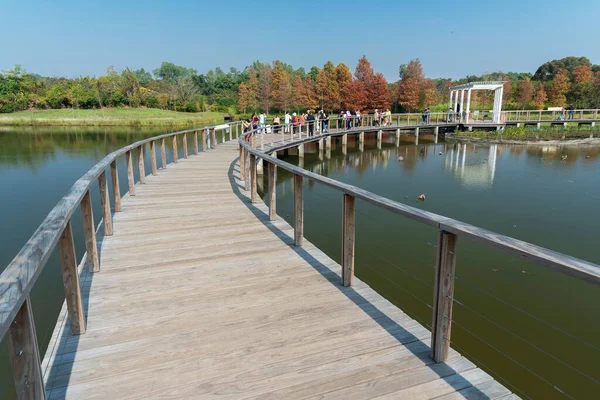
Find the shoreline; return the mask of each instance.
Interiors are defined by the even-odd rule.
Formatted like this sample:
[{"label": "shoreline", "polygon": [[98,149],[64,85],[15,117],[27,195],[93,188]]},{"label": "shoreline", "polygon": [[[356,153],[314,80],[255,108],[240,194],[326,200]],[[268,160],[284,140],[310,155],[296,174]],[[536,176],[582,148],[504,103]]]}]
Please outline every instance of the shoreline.
[{"label": "shoreline", "polygon": [[57,127],[61,126],[82,127],[181,127],[197,125],[209,125],[219,123],[223,117],[223,113],[213,112],[186,113],[160,109],[138,108],[106,108],[95,110],[80,110],[66,109],[26,111],[9,114],[0,114],[0,127]]},{"label": "shoreline", "polygon": [[185,119],[146,119],[138,120],[116,119],[106,120],[94,119],[17,119],[0,118],[0,127],[109,127],[166,127],[178,126],[181,127],[200,124],[207,125],[219,123],[216,119],[197,118]]},{"label": "shoreline", "polygon": [[587,138],[583,139],[579,138],[575,139],[553,140],[509,140],[485,138],[477,138],[462,136],[446,136],[445,141],[454,141],[468,143],[500,144],[508,144],[531,145],[538,146],[543,145],[583,146],[600,146],[600,138]]}]

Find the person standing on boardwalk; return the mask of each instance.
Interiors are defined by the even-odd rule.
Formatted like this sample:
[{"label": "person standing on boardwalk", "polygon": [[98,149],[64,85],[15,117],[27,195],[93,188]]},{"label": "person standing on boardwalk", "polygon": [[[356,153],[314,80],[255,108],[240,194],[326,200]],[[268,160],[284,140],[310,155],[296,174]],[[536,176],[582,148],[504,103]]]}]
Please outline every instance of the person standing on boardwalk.
[{"label": "person standing on boardwalk", "polygon": [[575,108],[572,104],[568,106],[569,114],[569,119],[574,119],[575,109]]},{"label": "person standing on boardwalk", "polygon": [[300,130],[300,134],[302,133],[303,127],[305,124],[305,119],[304,114],[301,113],[299,117]]},{"label": "person standing on boardwalk", "polygon": [[392,123],[392,114],[389,108],[385,111],[386,118],[387,120],[387,124],[385,125],[391,125]]},{"label": "person standing on boardwalk", "polygon": [[314,129],[315,117],[310,110],[308,110],[306,119],[308,124],[308,128],[309,136],[311,136],[311,138],[314,134]]},{"label": "person standing on boardwalk", "polygon": [[291,117],[288,111],[286,111],[284,118],[284,122],[285,126],[284,129],[284,133],[289,133],[290,131],[290,123]]},{"label": "person standing on boardwalk", "polygon": [[298,132],[299,119],[298,118],[296,113],[293,113],[292,118],[292,134],[294,134]]},{"label": "person standing on boardwalk", "polygon": [[380,114],[378,110],[379,109],[375,109],[374,115],[374,119],[373,121],[376,127],[380,125],[379,119],[380,121]]},{"label": "person standing on boardwalk", "polygon": [[328,131],[328,119],[327,114],[323,111],[325,110],[321,110],[320,116],[319,118],[321,122],[321,127],[322,133],[327,133]]},{"label": "person standing on boardwalk", "polygon": [[260,131],[260,133],[264,133],[264,130],[266,122],[266,116],[262,111],[259,117]]},{"label": "person standing on boardwalk", "polygon": [[274,132],[275,133],[279,133],[280,129],[280,117],[277,115],[276,115],[273,122]]}]

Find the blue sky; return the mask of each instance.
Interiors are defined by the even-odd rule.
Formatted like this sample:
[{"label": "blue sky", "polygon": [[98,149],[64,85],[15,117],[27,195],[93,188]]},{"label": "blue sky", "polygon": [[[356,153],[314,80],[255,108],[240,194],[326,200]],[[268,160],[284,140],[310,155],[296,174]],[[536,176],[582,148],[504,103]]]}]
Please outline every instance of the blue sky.
[{"label": "blue sky", "polygon": [[391,80],[397,80],[399,65],[415,58],[420,58],[427,76],[456,78],[492,71],[534,71],[542,62],[571,55],[589,57],[593,63],[600,63],[599,26],[600,0],[581,0],[570,2],[550,0],[460,1],[368,1],[337,0],[300,2],[252,0],[200,1],[182,0],[160,1],[84,1],[0,0],[0,70],[10,69],[15,64],[22,64],[28,71],[53,76],[100,75],[109,66],[154,69],[164,60],[205,72],[217,66],[227,70],[232,66],[240,69],[255,60],[268,61],[279,59],[296,67],[322,66],[326,61],[344,62],[354,69],[358,58],[365,54],[375,69]]}]

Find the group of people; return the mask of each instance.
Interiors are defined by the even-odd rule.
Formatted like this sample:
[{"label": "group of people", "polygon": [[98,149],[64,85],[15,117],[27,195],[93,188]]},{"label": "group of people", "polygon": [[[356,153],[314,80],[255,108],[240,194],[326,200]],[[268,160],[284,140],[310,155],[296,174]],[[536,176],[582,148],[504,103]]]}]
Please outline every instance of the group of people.
[{"label": "group of people", "polygon": [[[310,109],[304,113],[292,113],[286,112],[282,121],[279,115],[274,116],[272,125],[267,124],[267,115],[261,112],[259,115],[253,114],[250,118],[243,121],[243,129],[245,133],[252,131],[260,134],[272,132],[276,134],[282,132],[296,134],[302,131],[304,126],[307,125],[308,135],[313,136],[316,131],[326,134],[329,130],[329,117],[324,110],[320,110],[316,116]],[[343,127],[344,125],[348,129],[363,126],[363,117],[359,109],[355,109],[353,113],[349,110],[339,112],[337,127]],[[389,108],[381,112],[375,108],[373,123],[376,126],[387,126],[392,124],[392,114]]]},{"label": "group of people", "polygon": [[574,119],[575,115],[575,108],[572,104],[567,107],[568,108],[562,107],[560,117],[559,115],[559,120],[565,120],[566,114],[567,112],[568,114],[568,119]]}]

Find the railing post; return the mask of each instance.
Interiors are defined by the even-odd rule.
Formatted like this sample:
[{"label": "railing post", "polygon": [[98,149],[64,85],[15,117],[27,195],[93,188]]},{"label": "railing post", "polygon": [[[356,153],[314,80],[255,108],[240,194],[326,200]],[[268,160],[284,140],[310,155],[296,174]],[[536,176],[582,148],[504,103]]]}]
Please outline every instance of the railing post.
[{"label": "railing post", "polygon": [[183,136],[183,156],[186,160],[188,157],[187,140],[187,133],[184,133]]},{"label": "railing post", "polygon": [[114,206],[115,212],[121,212],[121,197],[119,183],[118,173],[117,169],[116,160],[115,160],[110,164],[111,172],[111,179],[113,191],[114,201]]},{"label": "railing post", "polygon": [[250,161],[250,168],[251,190],[251,202],[256,204],[257,200],[257,168],[256,157],[255,155],[251,153],[249,163]]},{"label": "railing post", "polygon": [[343,198],[342,245],[342,284],[347,287],[353,285],[354,271],[354,261],[355,239],[355,197],[344,193]]},{"label": "railing post", "polygon": [[104,232],[105,236],[113,236],[113,228],[111,211],[110,206],[110,201],[107,182],[106,172],[104,170],[100,175],[98,179],[99,186],[102,211],[103,215],[104,227]]},{"label": "railing post", "polygon": [[296,246],[302,246],[303,240],[303,177],[299,175],[294,175],[294,241]]},{"label": "railing post", "polygon": [[245,166],[244,175],[245,177],[244,182],[246,192],[251,190],[251,182],[250,161],[250,157],[251,153],[249,151],[245,151],[244,168]]},{"label": "railing post", "polygon": [[126,154],[127,169],[128,177],[129,195],[131,196],[135,196],[134,179],[131,151],[127,151]]},{"label": "railing post", "polygon": [[173,137],[172,143],[173,157],[173,161],[174,163],[178,163],[178,154],[177,141],[177,137],[175,134]]},{"label": "railing post", "polygon": [[165,140],[163,137],[161,140],[161,160],[162,168],[163,170],[167,168],[166,155],[166,149]]},{"label": "railing post", "polygon": [[156,155],[155,142],[154,140],[150,142],[151,164],[152,171],[152,175],[155,176],[157,175],[157,166]]},{"label": "railing post", "polygon": [[34,322],[29,296],[27,296],[16,315],[10,327],[7,335],[8,339],[10,358],[12,367],[16,391],[18,399],[46,399],[46,396],[41,368],[41,362]]},{"label": "railing post", "polygon": [[70,221],[68,222],[59,240],[58,246],[61,259],[63,281],[67,306],[69,317],[71,332],[74,335],[84,334],[86,330],[85,325],[85,320],[81,296],[81,292],[77,268],[77,263]]},{"label": "railing post", "polygon": [[145,174],[144,153],[144,148],[143,144],[139,146],[139,160],[138,160],[140,179],[140,183],[143,184],[145,183]]},{"label": "railing post", "polygon": [[272,164],[273,163],[268,163],[268,182],[269,204],[269,220],[273,222],[276,218],[276,165]]},{"label": "railing post", "polygon": [[434,281],[434,296],[431,345],[432,353],[432,357],[435,362],[443,362],[447,360],[450,344],[452,316],[452,309],[454,293],[454,288],[456,257],[457,235],[440,230],[438,241],[436,265]]},{"label": "railing post", "polygon": [[216,149],[217,145],[216,134],[216,128],[213,128],[211,134],[211,148]]},{"label": "railing post", "polygon": [[203,130],[202,133],[203,151],[204,152],[206,152],[208,147],[207,130]]},{"label": "railing post", "polygon": [[240,154],[239,158],[240,176],[240,180],[244,180],[245,178],[245,153],[245,149],[241,144],[239,150]]},{"label": "railing post", "polygon": [[197,155],[199,154],[199,150],[198,135],[198,131],[194,131],[194,154]]},{"label": "railing post", "polygon": [[88,267],[90,272],[99,272],[100,269],[97,248],[92,206],[89,189],[82,199],[80,204],[82,213],[84,232],[86,246]]}]

